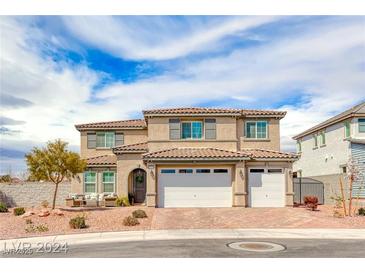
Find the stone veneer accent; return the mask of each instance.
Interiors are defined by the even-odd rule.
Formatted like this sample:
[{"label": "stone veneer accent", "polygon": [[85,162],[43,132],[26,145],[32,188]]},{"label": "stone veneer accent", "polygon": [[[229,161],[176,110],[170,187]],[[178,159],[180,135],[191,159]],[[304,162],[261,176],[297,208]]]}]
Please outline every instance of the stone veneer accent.
[{"label": "stone veneer accent", "polygon": [[[36,206],[40,206],[43,200],[47,200],[51,206],[52,203],[54,190],[55,188],[55,184],[51,182],[24,182],[22,183],[0,183],[0,201],[6,203],[9,207],[22,206],[27,207]],[[71,191],[71,182],[63,182],[59,184],[57,197],[56,201],[56,205],[65,205],[65,199]]]}]

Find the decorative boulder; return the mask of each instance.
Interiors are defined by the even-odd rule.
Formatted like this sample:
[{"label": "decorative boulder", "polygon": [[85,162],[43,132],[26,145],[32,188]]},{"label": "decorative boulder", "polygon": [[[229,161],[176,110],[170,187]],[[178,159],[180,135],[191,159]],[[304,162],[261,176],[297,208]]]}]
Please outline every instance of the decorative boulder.
[{"label": "decorative boulder", "polygon": [[61,216],[65,215],[64,214],[60,209],[56,209],[52,211],[54,215]]},{"label": "decorative boulder", "polygon": [[39,217],[46,217],[50,215],[50,212],[47,210],[42,210],[41,213],[38,214]]},{"label": "decorative boulder", "polygon": [[31,216],[35,214],[35,212],[33,211],[29,211],[27,212],[21,216],[23,217],[21,218],[26,218]]}]

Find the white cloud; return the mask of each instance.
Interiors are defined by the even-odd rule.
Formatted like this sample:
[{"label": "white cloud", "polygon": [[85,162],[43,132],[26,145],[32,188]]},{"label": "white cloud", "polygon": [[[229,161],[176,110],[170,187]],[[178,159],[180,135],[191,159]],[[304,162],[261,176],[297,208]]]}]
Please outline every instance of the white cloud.
[{"label": "white cloud", "polygon": [[217,48],[221,39],[229,35],[240,33],[242,38],[242,32],[277,20],[280,17],[268,16],[257,17],[251,16],[245,17],[234,17],[226,19],[214,21],[213,23],[194,20],[194,24],[189,27],[185,22],[180,24],[173,19],[157,17],[139,17],[135,18],[131,17],[118,18],[114,17],[64,17],[64,23],[75,37],[84,41],[89,44],[125,59],[139,59],[162,60],[171,59],[184,56],[193,53],[204,51],[213,50]]}]

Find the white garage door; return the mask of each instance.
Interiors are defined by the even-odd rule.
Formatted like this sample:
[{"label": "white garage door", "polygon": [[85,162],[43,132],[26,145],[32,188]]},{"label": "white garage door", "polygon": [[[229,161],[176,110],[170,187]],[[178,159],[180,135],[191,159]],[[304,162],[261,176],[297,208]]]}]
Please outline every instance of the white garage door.
[{"label": "white garage door", "polygon": [[158,207],[232,207],[232,201],[231,170],[228,168],[177,168],[173,169],[165,168],[159,170],[158,181]]},{"label": "white garage door", "polygon": [[249,168],[249,178],[248,182],[249,190],[249,207],[285,207],[285,175],[282,168]]}]

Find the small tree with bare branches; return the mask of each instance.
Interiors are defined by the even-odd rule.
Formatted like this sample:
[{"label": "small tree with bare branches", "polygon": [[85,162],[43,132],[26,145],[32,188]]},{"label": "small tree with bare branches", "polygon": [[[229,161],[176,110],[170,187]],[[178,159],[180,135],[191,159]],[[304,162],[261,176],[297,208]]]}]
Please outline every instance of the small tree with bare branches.
[{"label": "small tree with bare branches", "polygon": [[55,209],[56,198],[59,184],[65,179],[70,179],[75,177],[79,173],[83,172],[86,167],[86,162],[80,158],[79,154],[67,150],[67,143],[58,139],[54,142],[48,142],[46,148],[40,148],[34,147],[30,153],[25,156],[30,176],[38,180],[47,180],[51,181],[55,184],[55,188],[52,205],[52,209]]}]

